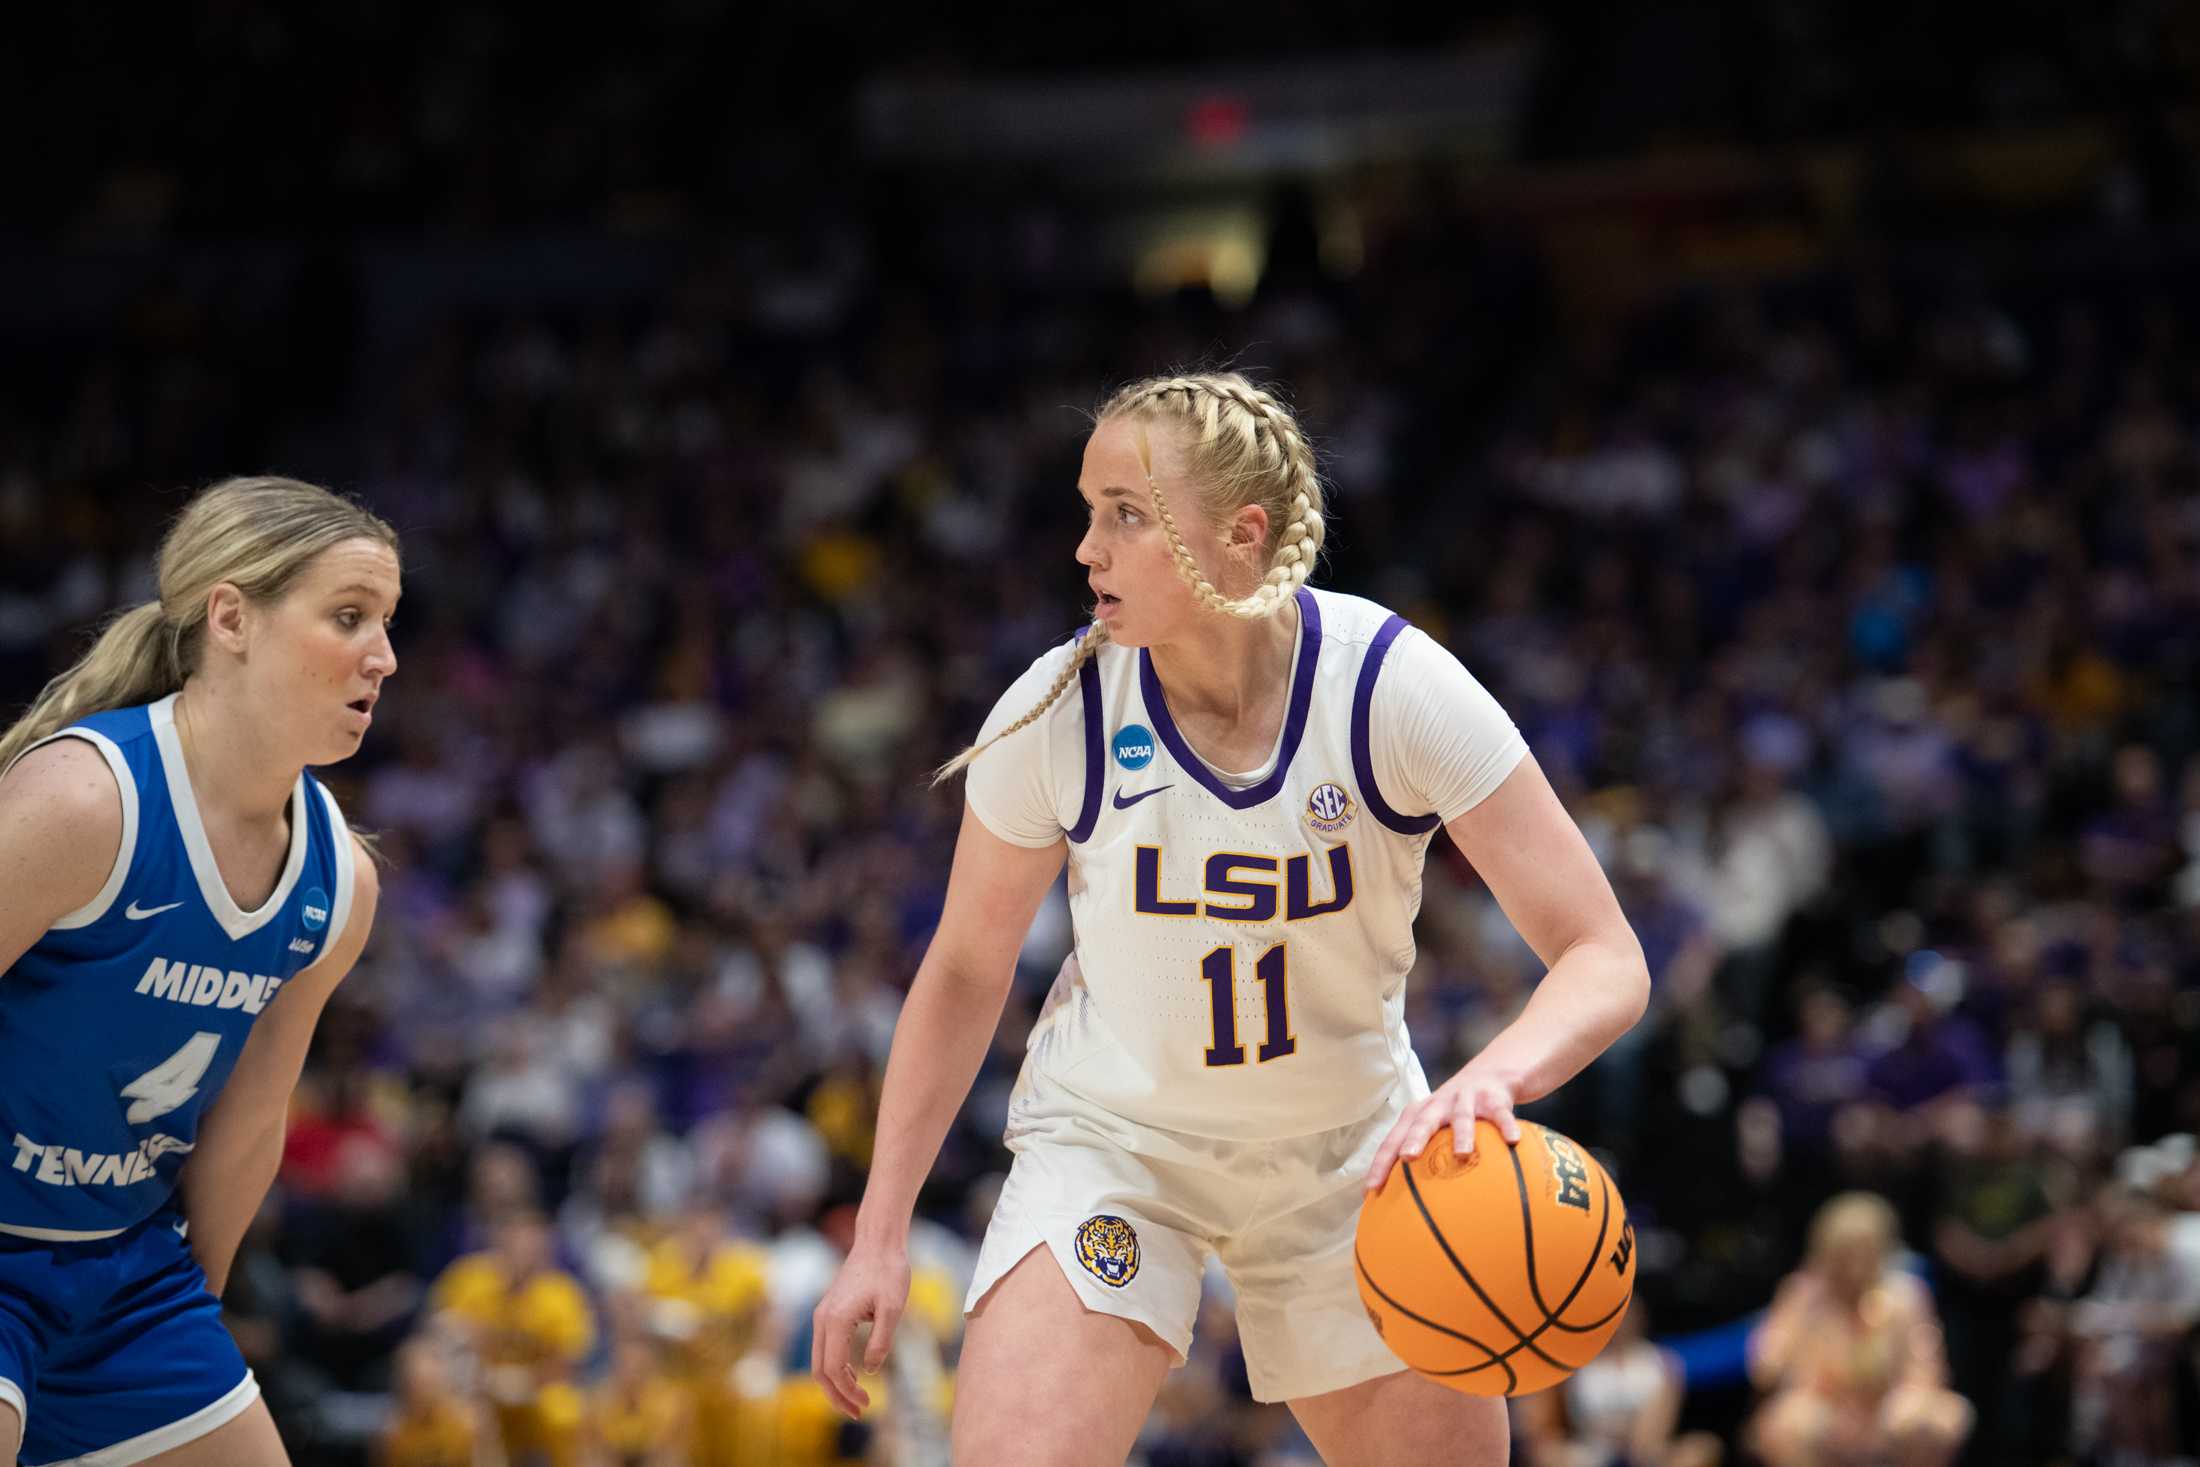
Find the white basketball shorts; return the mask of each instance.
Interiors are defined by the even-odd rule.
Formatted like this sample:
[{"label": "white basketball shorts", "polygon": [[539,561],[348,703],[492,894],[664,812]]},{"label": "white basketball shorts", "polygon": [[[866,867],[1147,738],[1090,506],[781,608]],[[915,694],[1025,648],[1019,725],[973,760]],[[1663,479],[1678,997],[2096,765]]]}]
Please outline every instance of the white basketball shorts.
[{"label": "white basketball shorts", "polygon": [[1340,1129],[1276,1141],[1233,1141],[1149,1128],[1095,1107],[1027,1065],[1016,1086],[1004,1140],[1016,1157],[985,1236],[965,1309],[970,1310],[1037,1245],[1046,1245],[1087,1308],[1143,1323],[1175,1351],[1181,1366],[1191,1342],[1207,1257],[1217,1257],[1236,1293],[1236,1317],[1253,1395],[1273,1403],[1331,1392],[1405,1368],[1378,1337],[1359,1299],[1352,1253],[1366,1170],[1400,1111],[1429,1091],[1417,1066],[1379,1112]]}]

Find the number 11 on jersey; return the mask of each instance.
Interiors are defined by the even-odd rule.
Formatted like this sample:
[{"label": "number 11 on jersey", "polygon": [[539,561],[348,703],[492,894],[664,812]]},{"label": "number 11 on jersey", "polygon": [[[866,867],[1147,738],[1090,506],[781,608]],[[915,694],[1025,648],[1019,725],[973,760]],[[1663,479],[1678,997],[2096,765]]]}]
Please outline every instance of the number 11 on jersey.
[{"label": "number 11 on jersey", "polygon": [[[1243,1064],[1247,1053],[1238,1041],[1235,1002],[1235,948],[1224,945],[1209,952],[1202,960],[1201,977],[1209,984],[1213,1016],[1213,1042],[1204,1055],[1210,1068]],[[1265,991],[1267,1039],[1258,1048],[1257,1059],[1262,1062],[1293,1053],[1297,1045],[1288,1020],[1287,972],[1287,944],[1277,943],[1260,956],[1254,970]]]}]

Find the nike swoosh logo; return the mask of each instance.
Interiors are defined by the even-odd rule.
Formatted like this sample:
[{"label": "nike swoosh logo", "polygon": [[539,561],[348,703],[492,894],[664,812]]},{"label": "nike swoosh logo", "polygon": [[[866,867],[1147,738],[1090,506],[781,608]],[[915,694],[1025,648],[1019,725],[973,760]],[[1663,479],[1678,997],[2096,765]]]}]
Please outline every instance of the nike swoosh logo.
[{"label": "nike swoosh logo", "polygon": [[135,921],[144,920],[179,907],[184,904],[180,901],[148,909],[140,908],[134,901],[127,906],[124,914],[127,919]]},{"label": "nike swoosh logo", "polygon": [[1115,793],[1113,802],[1116,809],[1126,809],[1145,799],[1173,788],[1173,784],[1148,789],[1127,797],[1123,791],[1119,790]]}]

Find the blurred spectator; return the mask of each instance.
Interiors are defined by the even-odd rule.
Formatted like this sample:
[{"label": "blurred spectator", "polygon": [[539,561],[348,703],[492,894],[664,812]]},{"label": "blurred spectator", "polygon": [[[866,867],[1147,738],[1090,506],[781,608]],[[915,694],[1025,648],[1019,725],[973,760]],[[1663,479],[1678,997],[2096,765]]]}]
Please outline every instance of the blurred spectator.
[{"label": "blurred spectator", "polygon": [[1754,1420],[1755,1447],[1770,1467],[1816,1467],[1876,1461],[1889,1454],[1907,1467],[1932,1467],[1952,1461],[1969,1433],[1975,1415],[1970,1405],[1947,1388],[1940,1329],[1930,1297],[1917,1279],[1896,1269],[1897,1225],[1892,1207],[1872,1194],[1851,1193],[1828,1202],[1813,1221],[1806,1264],[1782,1283],[1765,1318],[1750,1340],[1750,1377],[1765,1399]]},{"label": "blurred spectator", "polygon": [[430,1306],[465,1340],[480,1368],[483,1393],[492,1404],[496,1430],[508,1457],[522,1461],[539,1452],[556,1467],[577,1467],[583,1451],[586,1411],[577,1371],[596,1343],[594,1312],[579,1282],[554,1266],[554,1234],[539,1213],[514,1211],[497,1223],[491,1251],[461,1257],[434,1282]]},{"label": "blurred spectator", "polygon": [[2009,1107],[1990,1098],[1985,1103],[1963,1102],[1943,1115],[1939,1197],[1935,1198],[1932,1237],[1938,1297],[1945,1325],[1952,1386],[1977,1408],[1977,1428],[1969,1450],[1972,1460],[1997,1464],[2015,1459],[2023,1442],[2027,1404],[2015,1386],[2010,1342],[2017,1336],[2020,1311],[2042,1291],[2055,1223],[2055,1204],[2032,1137]]},{"label": "blurred spectator", "polygon": [[[2072,1418],[2098,1444],[2107,1392],[2179,1378],[2113,1308],[2149,1255],[2106,1182],[2118,1151],[2200,1123],[2200,294],[2194,291],[2189,8],[2136,0],[2012,11],[1985,48],[1946,15],[1891,33],[1813,0],[1708,43],[1655,7],[1611,38],[1585,13],[1513,11],[1546,55],[1520,156],[1498,171],[1390,163],[1318,179],[1320,222],[1237,309],[1197,287],[1146,297],[1122,285],[1123,194],[1017,170],[934,176],[848,149],[853,87],[871,66],[982,73],[1052,54],[1052,34],[910,35],[911,17],[837,31],[817,76],[786,63],[800,36],[735,9],[645,2],[624,45],[458,0],[422,25],[241,2],[166,10],[24,53],[129,58],[26,75],[38,116],[97,96],[108,127],[54,133],[12,178],[26,220],[8,276],[25,340],[0,399],[0,694],[27,702],[104,608],[145,594],[149,543],[184,486],[248,465],[318,466],[398,522],[409,546],[399,679],[362,754],[326,774],[390,861],[375,941],[325,1017],[294,1106],[280,1200],[246,1239],[227,1303],[283,1424],[377,1401],[375,1278],[412,1227],[429,1277],[534,1209],[556,1216],[564,1269],[613,1311],[697,1204],[719,1209],[720,1245],[761,1253],[765,1304],[729,1394],[700,1401],[697,1453],[855,1453],[785,1348],[833,1247],[818,1219],[870,1154],[882,1055],[942,889],[961,805],[925,779],[1035,652],[1082,621],[1073,496],[1080,416],[1108,381],[1233,352],[1296,392],[1336,493],[1326,583],[1386,600],[1453,647],[1514,716],[1614,873],[1660,975],[1654,1017],[1552,1101],[1613,1163],[1643,1234],[1640,1294],[1676,1332],[1732,1324],[1796,1258],[1807,1213],[1843,1185],[1885,1190],[1931,1244],[1957,1385],[2022,1402],[2021,1418],[1982,1402],[1974,1461],[2068,1453]],[[1541,965],[1442,840],[1432,845],[1407,1012],[1430,1072],[1457,1065],[1526,1002]],[[985,1210],[1008,1081],[1069,937],[1060,891],[1040,911],[994,1045],[921,1204],[940,1277]],[[1200,1440],[1206,1405],[1239,1400],[1224,1334],[1167,1406],[1193,1454],[1285,1460],[1298,1449],[1252,1414]],[[1684,134],[1711,151],[1656,163],[1654,226],[1630,215],[1628,162],[1595,163],[1599,202],[1550,209],[1573,158]],[[404,1201],[343,1254],[344,1158],[364,1144],[402,1158]],[[139,82],[242,69],[257,95],[326,123],[276,136],[218,96]],[[2017,118],[2026,129],[1933,169],[1911,138]],[[1261,33],[1277,54],[1334,53],[1339,9]],[[1940,178],[1985,171],[2011,192],[1975,214],[1936,196]],[[1731,1427],[1739,1391],[1693,1378],[1689,1413]],[[1645,56],[1679,57],[1715,85],[1641,87]],[[372,92],[327,99],[316,58],[334,47]],[[364,1394],[325,1391],[312,1357],[346,1355]],[[1748,182],[1706,205],[1723,134]],[[2052,210],[2016,195],[2099,168]],[[1504,8],[1442,23],[1471,50]]]},{"label": "blurred spectator", "polygon": [[1763,1067],[1763,1091],[1777,1111],[1781,1142],[1798,1171],[1822,1168],[1832,1154],[1835,1118],[1843,1108],[1864,1100],[1870,1091],[1866,1059],[1852,1037],[1850,1007],[1838,992],[1824,986],[1807,986],[1797,994],[1797,1036],[1772,1050]]},{"label": "blurred spectator", "polygon": [[319,1070],[303,1079],[293,1101],[293,1113],[285,1140],[282,1174],[288,1187],[304,1197],[325,1197],[342,1187],[349,1162],[372,1151],[391,1156],[400,1155],[399,1140],[372,1102],[373,1077],[363,1065],[345,1064]]},{"label": "blurred spectator", "polygon": [[696,1435],[695,1403],[689,1390],[677,1377],[665,1373],[656,1342],[640,1329],[622,1328],[614,1331],[608,1368],[601,1382],[590,1392],[589,1414],[592,1443],[591,1467],[693,1467]]},{"label": "blurred spectator", "polygon": [[2005,1060],[2009,1091],[2020,1117],[2042,1127],[2057,1113],[2076,1113],[2098,1123],[2112,1136],[2127,1136],[2134,1106],[2133,1056],[2128,1041],[2116,1021],[2105,1014],[2089,1015],[2090,1002],[2079,984],[2055,980],[2038,988],[2030,1015],[2021,1016],[2010,1038]]},{"label": "blurred spectator", "polygon": [[354,1390],[387,1386],[386,1370],[393,1351],[424,1296],[419,1262],[425,1249],[404,1196],[402,1163],[396,1148],[364,1136],[352,1136],[339,1147],[333,1193],[323,1199],[302,1201],[286,1222],[287,1253],[299,1316],[290,1347],[340,1389]]},{"label": "blurred spectator", "polygon": [[1717,1467],[1725,1455],[1715,1436],[1703,1432],[1678,1432],[1685,1382],[1680,1360],[1648,1339],[1647,1308],[1638,1300],[1631,1304],[1615,1335],[1602,1352],[1556,1388],[1519,1398],[1515,1408],[1516,1454],[1525,1467]]},{"label": "blurred spectator", "polygon": [[509,1460],[486,1413],[474,1403],[468,1391],[469,1369],[447,1342],[423,1335],[399,1347],[394,1360],[396,1391],[391,1418],[380,1435],[374,1454],[374,1467],[506,1467]]},{"label": "blurred spectator", "polygon": [[2159,1162],[2145,1152],[2130,1154],[2137,1172],[2107,1190],[2100,1213],[2104,1245],[2094,1286],[2068,1309],[2066,1325],[2074,1346],[2072,1415],[2075,1444],[2111,1460],[2161,1461],[2190,1446],[2189,1422],[2180,1430],[2180,1393],[2189,1395],[2196,1366],[2192,1350],[2195,1326],[2200,1324],[2200,1214],[2179,1213],[2154,1194]]}]

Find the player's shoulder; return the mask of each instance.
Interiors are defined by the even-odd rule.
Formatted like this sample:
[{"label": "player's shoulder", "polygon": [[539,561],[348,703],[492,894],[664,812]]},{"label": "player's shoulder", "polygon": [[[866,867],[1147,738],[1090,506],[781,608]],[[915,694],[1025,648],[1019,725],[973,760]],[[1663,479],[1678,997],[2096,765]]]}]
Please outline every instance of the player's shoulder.
[{"label": "player's shoulder", "polygon": [[[1322,622],[1324,645],[1363,655],[1378,653],[1385,673],[1378,690],[1397,688],[1422,673],[1438,673],[1463,667],[1463,663],[1440,636],[1389,607],[1363,597],[1323,590],[1314,592]],[[1395,675],[1395,669],[1404,669],[1404,676]]]},{"label": "player's shoulder", "polygon": [[123,785],[128,770],[114,770],[101,750],[81,739],[67,738],[33,748],[0,777],[0,880],[7,884],[9,909],[0,943],[19,936],[27,944],[55,923],[79,926],[105,909],[126,870],[135,820],[135,788]]},{"label": "player's shoulder", "polygon": [[1404,620],[1388,607],[1366,598],[1347,593],[1308,587],[1305,593],[1313,598],[1325,647],[1344,648],[1365,647],[1375,642],[1394,620]]},{"label": "player's shoulder", "polygon": [[116,774],[103,750],[82,737],[65,737],[34,747],[0,775],[0,813],[33,828],[84,839],[88,845],[104,841],[111,849],[122,828],[125,802]]}]

